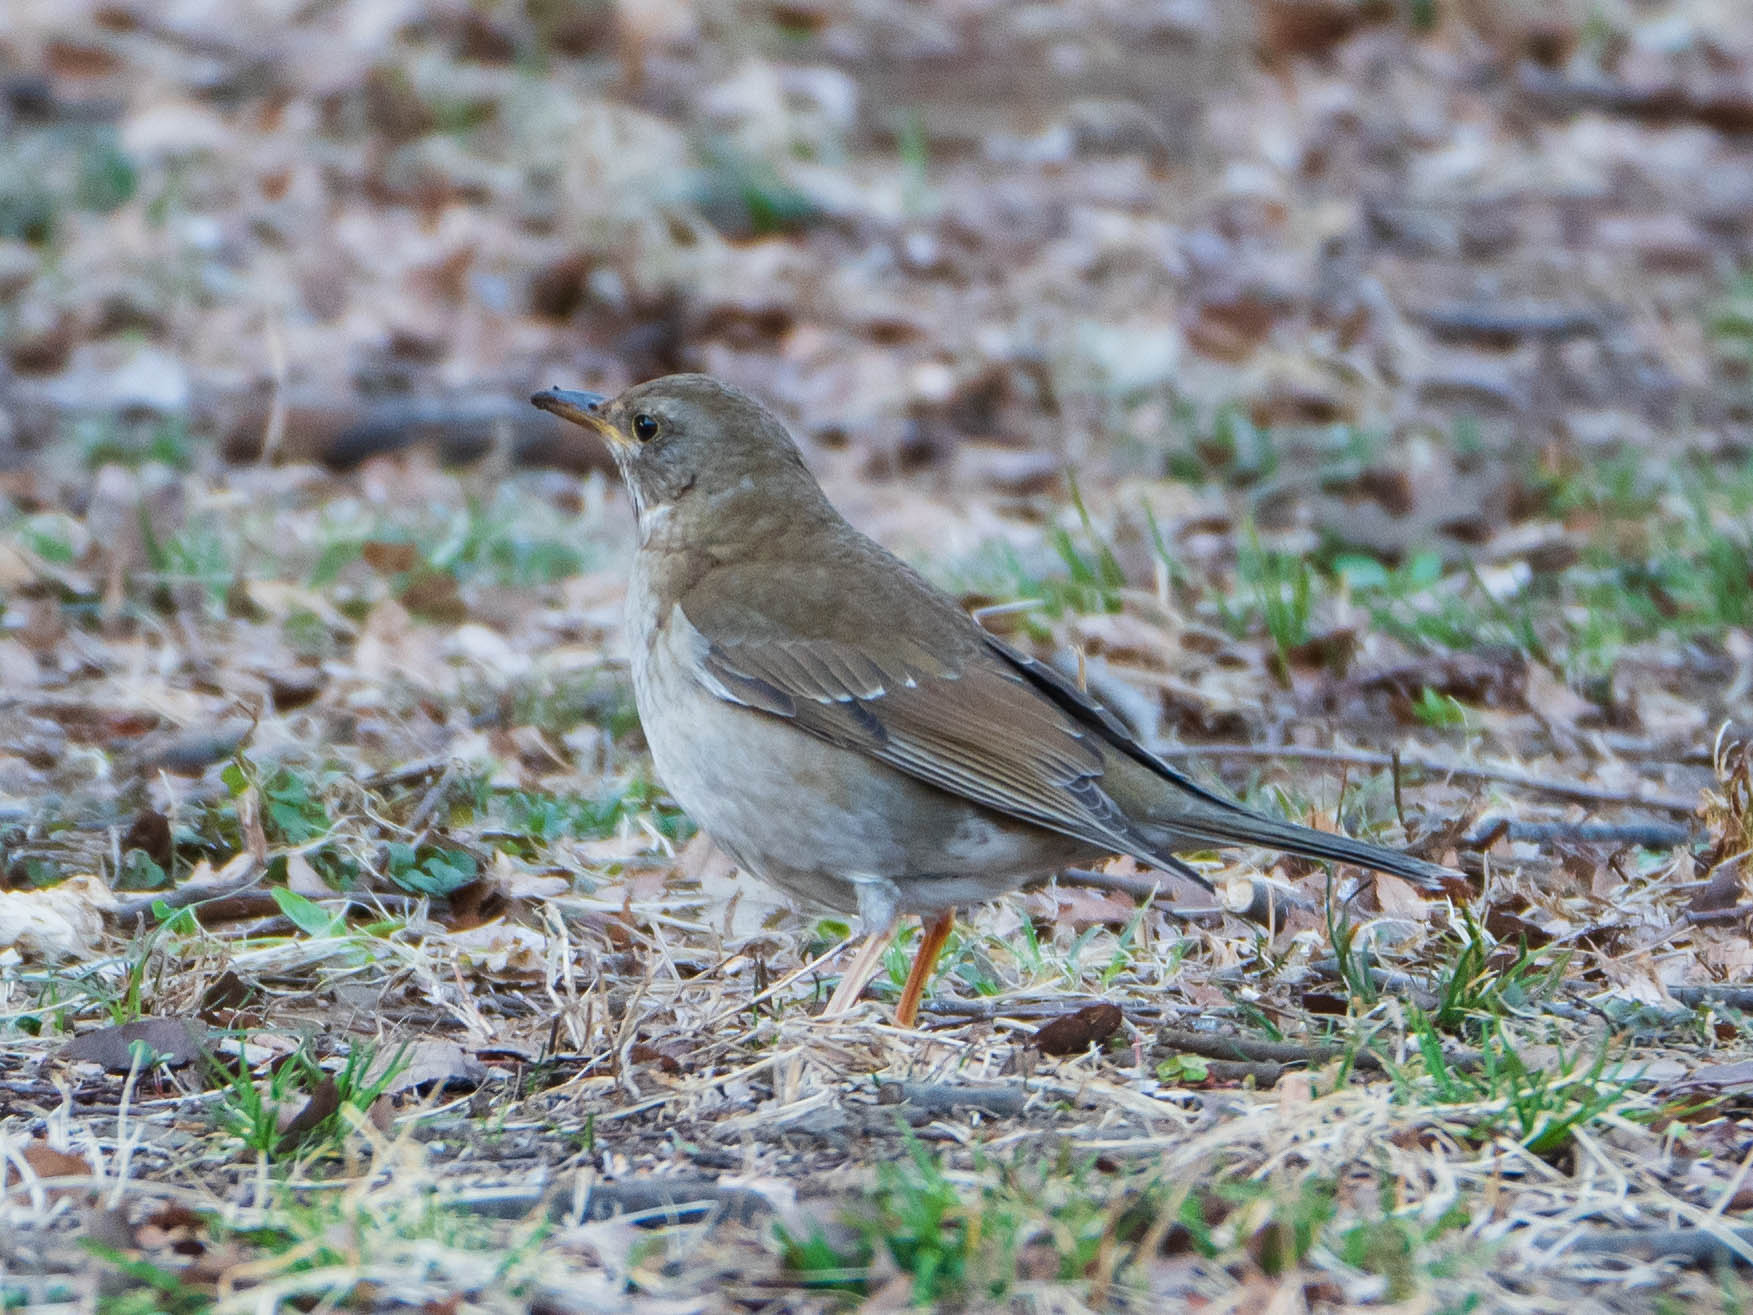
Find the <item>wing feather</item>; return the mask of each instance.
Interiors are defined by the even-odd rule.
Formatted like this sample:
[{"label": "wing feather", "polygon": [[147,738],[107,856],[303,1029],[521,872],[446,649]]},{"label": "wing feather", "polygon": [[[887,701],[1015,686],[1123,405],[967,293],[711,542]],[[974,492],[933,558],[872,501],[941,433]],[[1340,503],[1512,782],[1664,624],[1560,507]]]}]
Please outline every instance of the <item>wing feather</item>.
[{"label": "wing feather", "polygon": [[1166,860],[1101,788],[1104,755],[1076,721],[983,647],[969,646],[958,668],[900,638],[891,650],[874,653],[831,639],[776,639],[748,633],[706,634],[679,608],[678,620],[699,635],[694,644],[707,685],[722,697],[770,715],[786,717],[811,735],[867,755],[982,806],[1156,864]]}]

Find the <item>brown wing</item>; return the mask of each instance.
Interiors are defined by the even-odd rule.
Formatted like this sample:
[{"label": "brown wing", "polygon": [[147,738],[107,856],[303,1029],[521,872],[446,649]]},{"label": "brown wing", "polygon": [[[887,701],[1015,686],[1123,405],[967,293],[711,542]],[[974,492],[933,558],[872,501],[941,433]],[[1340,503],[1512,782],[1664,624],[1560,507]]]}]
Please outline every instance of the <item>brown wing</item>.
[{"label": "brown wing", "polygon": [[1153,864],[1182,868],[1138,830],[1102,789],[1104,757],[1097,740],[982,645],[969,643],[951,660],[902,634],[855,645],[826,638],[784,639],[760,635],[760,625],[735,626],[719,607],[710,632],[677,608],[686,624],[699,635],[694,645],[702,681],[718,696],[773,716],[784,717],[817,737],[864,754],[985,807]]}]

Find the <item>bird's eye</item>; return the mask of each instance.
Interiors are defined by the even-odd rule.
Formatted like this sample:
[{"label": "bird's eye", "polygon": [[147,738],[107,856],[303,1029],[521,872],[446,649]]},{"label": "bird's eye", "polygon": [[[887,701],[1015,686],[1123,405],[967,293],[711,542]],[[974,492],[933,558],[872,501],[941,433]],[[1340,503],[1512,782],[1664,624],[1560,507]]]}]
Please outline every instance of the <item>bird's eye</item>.
[{"label": "bird's eye", "polygon": [[645,413],[638,413],[632,419],[632,432],[636,439],[642,443],[648,442],[657,436],[659,426],[657,420],[652,416]]}]

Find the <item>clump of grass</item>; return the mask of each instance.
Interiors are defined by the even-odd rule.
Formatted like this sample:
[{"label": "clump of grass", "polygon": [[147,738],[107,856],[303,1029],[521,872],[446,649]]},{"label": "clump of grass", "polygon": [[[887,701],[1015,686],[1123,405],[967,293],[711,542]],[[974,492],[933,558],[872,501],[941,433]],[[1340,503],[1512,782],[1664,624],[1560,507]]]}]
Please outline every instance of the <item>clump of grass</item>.
[{"label": "clump of grass", "polygon": [[138,188],[138,170],[125,152],[113,127],[73,121],[30,130],[12,130],[0,145],[0,237],[42,245],[53,241],[70,209],[109,213],[131,200]]},{"label": "clump of grass", "polygon": [[1328,940],[1334,952],[1339,978],[1354,1004],[1368,1010],[1378,1003],[1381,993],[1370,939],[1361,936],[1351,917],[1349,904],[1337,899],[1330,880],[1324,904]]},{"label": "clump of grass", "polygon": [[1340,551],[1330,558],[1330,568],[1355,602],[1369,613],[1372,626],[1416,648],[1467,651],[1499,646],[1542,658],[1545,652],[1532,602],[1523,596],[1503,602],[1492,597],[1475,572],[1447,573],[1440,553],[1420,550],[1393,567],[1361,554]]},{"label": "clump of grass", "polygon": [[1745,369],[1753,370],[1753,272],[1743,272],[1734,278],[1721,296],[1711,307],[1706,318],[1707,330],[1722,355]]},{"label": "clump of grass", "polygon": [[213,1113],[219,1126],[252,1152],[270,1161],[290,1154],[306,1155],[336,1149],[351,1126],[350,1119],[364,1119],[374,1102],[387,1091],[405,1066],[405,1045],[380,1065],[376,1047],[361,1043],[351,1047],[341,1067],[332,1074],[321,1068],[308,1040],[275,1066],[264,1087],[257,1083],[240,1057],[234,1069],[217,1060],[210,1061],[220,1096]]},{"label": "clump of grass", "polygon": [[1178,416],[1179,427],[1189,434],[1187,445],[1168,454],[1167,474],[1183,482],[1198,485],[1214,482],[1235,488],[1255,484],[1277,472],[1283,455],[1273,429],[1256,425],[1242,406],[1222,405],[1204,424],[1184,406]]},{"label": "clump of grass", "polygon": [[549,1230],[545,1213],[521,1221],[498,1221],[450,1202],[404,1141],[386,1150],[397,1156],[392,1167],[375,1158],[346,1191],[314,1189],[308,1182],[268,1181],[249,1208],[220,1213],[179,1206],[186,1247],[157,1260],[91,1242],[85,1247],[114,1273],[97,1308],[101,1313],[196,1315],[220,1305],[216,1266],[201,1263],[216,1254],[241,1258],[244,1264],[224,1269],[225,1310],[244,1301],[262,1309],[345,1309],[381,1303],[383,1293],[444,1292],[484,1309],[522,1309],[552,1287],[575,1290],[601,1274],[582,1263],[560,1269],[537,1249]]},{"label": "clump of grass", "polygon": [[182,1274],[141,1257],[132,1256],[87,1236],[79,1241],[86,1252],[104,1263],[113,1272],[108,1291],[97,1307],[102,1315],[201,1315],[215,1306],[212,1294],[191,1287]]},{"label": "clump of grass", "polygon": [[1347,1200],[1336,1178],[1319,1172],[1251,1174],[1245,1161],[1219,1168],[1203,1183],[1165,1183],[1150,1173],[1099,1172],[1094,1162],[1077,1162],[1064,1153],[997,1165],[976,1156],[972,1174],[952,1174],[911,1138],[905,1159],[877,1166],[876,1183],[846,1213],[842,1229],[833,1233],[819,1227],[802,1236],[780,1226],[776,1234],[786,1266],[803,1286],[864,1295],[878,1269],[891,1266],[908,1277],[916,1308],[981,1308],[1016,1297],[1025,1267],[1037,1293],[1043,1281],[1067,1284],[1100,1309],[1103,1296],[1132,1291],[1140,1266],[1152,1264],[1164,1248],[1186,1250],[1281,1277],[1314,1262],[1377,1276],[1395,1301],[1411,1296],[1429,1272],[1431,1244],[1469,1222],[1459,1203],[1434,1219],[1421,1219],[1398,1207],[1394,1176],[1384,1175],[1378,1201]]},{"label": "clump of grass", "polygon": [[1444,937],[1435,956],[1445,967],[1437,987],[1438,1003],[1430,1018],[1435,1027],[1453,1031],[1469,1024],[1489,1024],[1508,1014],[1519,1014],[1556,992],[1571,958],[1567,951],[1543,955],[1531,949],[1524,938],[1506,961],[1472,912],[1464,907],[1459,911],[1461,926]]},{"label": "clump of grass", "polygon": [[507,726],[530,726],[558,737],[583,724],[599,726],[611,739],[618,740],[640,728],[630,683],[623,674],[599,670],[567,673],[560,676],[538,676],[516,681],[498,694],[500,720]]},{"label": "clump of grass", "polygon": [[1477,1060],[1464,1064],[1450,1059],[1444,1051],[1435,1021],[1416,1010],[1411,1017],[1411,1032],[1423,1071],[1386,1062],[1400,1099],[1412,1104],[1456,1107],[1472,1139],[1481,1143],[1498,1136],[1510,1136],[1536,1155],[1550,1159],[1570,1149],[1576,1133],[1624,1106],[1635,1078],[1620,1076],[1620,1065],[1610,1063],[1608,1044],[1604,1039],[1589,1061],[1561,1047],[1550,1065],[1527,1062],[1501,1018],[1485,1024]]},{"label": "clump of grass", "polygon": [[1043,564],[1027,565],[1008,544],[995,543],[951,574],[950,587],[1010,599],[1031,600],[1039,604],[1040,615],[1053,619],[1068,615],[1120,612],[1129,580],[1112,544],[1097,526],[1073,480],[1071,487],[1071,502],[1077,518],[1076,526],[1054,525],[1045,532],[1046,543],[1061,570],[1054,571]]},{"label": "clump of grass", "polygon": [[422,846],[392,841],[384,844],[385,874],[394,884],[412,893],[439,896],[448,896],[476,879],[479,869],[475,859],[463,850],[440,846]]},{"label": "clump of grass", "polygon": [[612,835],[626,822],[636,819],[672,843],[683,843],[692,835],[693,825],[656,783],[642,775],[609,782],[595,795],[554,794],[520,790],[494,791],[481,784],[475,803],[486,824],[486,838],[519,842],[531,857],[536,850],[559,840],[600,838]]},{"label": "clump of grass", "polygon": [[1433,729],[1454,729],[1466,727],[1467,721],[1466,707],[1453,697],[1426,686],[1421,689],[1420,696],[1412,702],[1411,708],[1414,718],[1422,724]]},{"label": "clump of grass", "polygon": [[1264,549],[1254,527],[1249,525],[1237,552],[1237,576],[1247,603],[1243,610],[1230,613],[1231,626],[1238,633],[1245,633],[1249,621],[1258,617],[1273,645],[1271,665],[1276,678],[1288,685],[1291,656],[1310,642],[1315,578],[1308,562],[1299,555]]},{"label": "clump of grass", "polygon": [[15,1020],[23,1031],[34,1035],[71,1032],[74,1019],[99,1012],[113,1025],[132,1023],[151,1013],[168,976],[174,979],[180,951],[176,938],[189,929],[185,922],[165,921],[132,937],[117,956],[35,971],[13,969],[11,980],[28,989],[35,988],[28,1014],[13,1015],[11,1020],[0,1020],[0,1032],[5,1031],[5,1022]]},{"label": "clump of grass", "polygon": [[[846,1211],[845,1230],[837,1239],[819,1228],[806,1237],[777,1229],[784,1262],[806,1285],[863,1293],[879,1253],[910,1279],[914,1304],[929,1308],[1002,1300],[1019,1285],[1019,1260],[1027,1251],[1034,1274],[1046,1270],[1060,1282],[1081,1282],[1092,1276],[1125,1211],[1137,1202],[1097,1191],[1092,1167],[1061,1155],[997,1165],[977,1158],[973,1181],[953,1174],[909,1133],[906,1157],[877,1165],[875,1186]],[[1135,1226],[1126,1231],[1135,1237],[1145,1229]]]},{"label": "clump of grass", "polygon": [[723,142],[711,142],[702,149],[703,165],[696,185],[695,202],[714,227],[733,237],[753,237],[801,231],[823,220],[825,212],[812,196],[787,182],[773,165]]}]

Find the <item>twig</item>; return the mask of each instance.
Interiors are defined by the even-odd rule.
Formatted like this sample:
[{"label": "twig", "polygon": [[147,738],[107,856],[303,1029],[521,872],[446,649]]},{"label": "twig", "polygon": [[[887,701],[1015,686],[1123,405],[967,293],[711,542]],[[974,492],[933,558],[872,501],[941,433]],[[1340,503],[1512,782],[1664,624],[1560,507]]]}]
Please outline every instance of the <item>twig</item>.
[{"label": "twig", "polygon": [[[1422,986],[1417,979],[1406,973],[1371,964],[1369,968],[1372,983],[1377,987],[1391,991],[1409,992],[1421,990]],[[1338,981],[1341,975],[1339,962],[1336,956],[1328,956],[1311,961],[1309,966],[1314,971]]]},{"label": "twig", "polygon": [[453,760],[449,754],[414,761],[359,779],[359,785],[368,790],[378,790],[423,780],[446,769]]},{"label": "twig", "polygon": [[1226,1084],[1241,1084],[1251,1080],[1256,1087],[1262,1090],[1272,1088],[1292,1066],[1268,1061],[1242,1061],[1207,1058],[1203,1066],[1207,1078]]},{"label": "twig", "polygon": [[1683,1227],[1668,1229],[1614,1229],[1591,1232],[1576,1239],[1569,1249],[1589,1253],[1628,1253],[1647,1258],[1676,1257],[1695,1265],[1715,1264],[1727,1261],[1747,1265],[1751,1263],[1748,1253],[1753,1252],[1753,1228],[1726,1228],[1719,1231]]},{"label": "twig", "polygon": [[773,1212],[773,1202],[757,1190],[739,1186],[728,1186],[701,1179],[651,1177],[591,1185],[584,1210],[585,1219],[600,1219],[623,1214],[651,1214],[666,1220],[714,1215],[748,1223]]},{"label": "twig", "polygon": [[[459,760],[448,757],[423,761],[398,770],[397,775],[408,781],[424,779],[437,770],[437,777],[422,796],[411,813],[403,832],[411,838],[408,843],[416,849],[425,844],[429,835],[431,821],[441,806],[461,767]],[[390,850],[387,843],[377,847],[373,866],[380,871],[388,869]],[[379,778],[370,778],[365,784],[370,788],[377,788]]]},{"label": "twig", "polygon": [[1155,897],[1161,911],[1184,922],[1234,916],[1264,927],[1275,927],[1287,909],[1312,909],[1314,904],[1288,888],[1260,878],[1253,879],[1248,905],[1236,908],[1213,904],[1192,906],[1161,903],[1161,879],[1072,868],[1062,870],[1058,875],[1059,884],[1115,891],[1139,899]]},{"label": "twig", "polygon": [[1753,916],[1753,906],[1741,905],[1725,909],[1705,910],[1689,910],[1684,913],[1683,920],[1690,925],[1726,925],[1741,922]]},{"label": "twig", "polygon": [[878,1101],[880,1105],[905,1107],[905,1113],[917,1113],[927,1117],[964,1110],[976,1110],[998,1117],[1016,1116],[1022,1112],[1029,1094],[1023,1085],[928,1083],[903,1081],[883,1083],[878,1089]]},{"label": "twig", "polygon": [[[1638,805],[1683,815],[1696,813],[1698,801],[1658,792],[1619,791],[1537,775],[1503,764],[1472,764],[1402,756],[1397,760],[1402,768],[1454,779],[1499,782],[1578,802],[1611,805]],[[1205,744],[1194,746],[1161,746],[1152,751],[1166,759],[1209,758],[1289,759],[1338,765],[1393,769],[1396,756],[1382,753],[1297,746],[1263,746],[1248,744]]]},{"label": "twig", "polygon": [[[594,1182],[585,1191],[583,1219],[598,1220],[621,1215],[651,1215],[654,1222],[679,1222],[697,1220],[708,1215],[726,1215],[745,1224],[774,1211],[773,1202],[756,1190],[737,1186],[726,1186],[705,1179],[649,1177],[613,1182]],[[522,1219],[545,1205],[550,1216],[558,1221],[572,1217],[573,1194],[560,1184],[544,1188],[518,1187],[446,1198],[445,1205],[469,1213],[504,1219]]]},{"label": "twig", "polygon": [[1410,830],[1407,826],[1403,800],[1402,779],[1402,759],[1399,750],[1395,749],[1390,754],[1393,796],[1396,818],[1403,830],[1410,834]]},{"label": "twig", "polygon": [[1547,304],[1512,307],[1490,304],[1464,303],[1440,305],[1413,312],[1438,338],[1506,344],[1530,338],[1558,339],[1599,334],[1605,321],[1601,313],[1592,309]]},{"label": "twig", "polygon": [[[1268,1064],[1282,1066],[1294,1064],[1322,1065],[1344,1056],[1345,1048],[1335,1044],[1279,1042],[1224,1035],[1165,1026],[1157,1030],[1156,1039],[1160,1047],[1180,1053],[1188,1053],[1219,1061],[1246,1064]],[[1358,1049],[1352,1059],[1355,1067],[1377,1071],[1382,1067],[1379,1059],[1366,1050]]]},{"label": "twig", "polygon": [[428,825],[442,804],[450,786],[458,773],[460,764],[456,759],[445,761],[437,779],[427,791],[411,814],[405,827],[407,832],[423,838]]},{"label": "twig", "polygon": [[[290,920],[279,913],[279,906],[270,891],[251,891],[202,902],[201,917],[202,925],[212,931],[217,923],[239,923],[249,919],[258,920],[247,927],[230,929],[227,934],[233,936],[263,936],[285,934],[285,929],[294,927]],[[419,897],[381,892],[340,892],[308,896],[314,903],[346,913],[393,916],[412,916],[425,901]]]},{"label": "twig", "polygon": [[207,881],[185,883],[181,886],[166,891],[146,892],[118,901],[111,911],[112,916],[124,922],[143,916],[152,916],[154,909],[161,906],[168,910],[180,909],[209,900],[235,895],[253,885],[266,873],[265,865],[259,864],[244,850],[238,854]]},{"label": "twig", "polygon": [[[1440,1002],[1438,996],[1407,973],[1381,967],[1372,963],[1355,966],[1353,972],[1367,972],[1372,988],[1401,997],[1426,1010],[1434,1009]],[[1309,967],[1334,982],[1345,984],[1345,977],[1335,956],[1326,956],[1311,963]]]},{"label": "twig", "polygon": [[1714,762],[1713,750],[1710,745],[1696,745],[1686,746],[1647,737],[1640,737],[1614,731],[1600,731],[1590,738],[1617,756],[1673,764],[1710,767]]},{"label": "twig", "polygon": [[[1104,1003],[1103,998],[1090,996],[1056,996],[1049,1000],[1027,1001],[1009,1004],[998,1001],[945,998],[928,999],[921,1004],[921,1013],[981,1021],[1008,1019],[1022,1022],[1059,1017],[1083,1007]],[[1129,1017],[1148,1019],[1161,1016],[1165,1011],[1156,1004],[1129,1001],[1125,1009]]]},{"label": "twig", "polygon": [[[1165,1026],[1157,1030],[1157,1048],[1198,1055],[1212,1060],[1255,1065],[1267,1064],[1320,1066],[1348,1056],[1352,1068],[1374,1072],[1386,1071],[1383,1061],[1373,1052],[1361,1046],[1354,1048],[1328,1043],[1279,1042],[1201,1032]],[[1481,1057],[1475,1052],[1462,1049],[1445,1050],[1444,1061],[1454,1069],[1470,1069],[1478,1066]]]},{"label": "twig", "polygon": [[1739,985],[1717,986],[1671,986],[1666,989],[1673,999],[1689,1008],[1695,1008],[1706,1005],[1720,1005],[1742,1010],[1753,1010],[1753,986]]},{"label": "twig", "polygon": [[1533,104],[1571,116],[1584,109],[1656,123],[1695,122],[1725,133],[1744,134],[1753,131],[1753,114],[1737,89],[1719,93],[1714,87],[1697,89],[1672,81],[1639,86],[1607,75],[1587,76],[1557,72],[1526,62],[1518,69],[1519,91]]},{"label": "twig", "polygon": [[1489,816],[1482,820],[1475,831],[1463,842],[1470,848],[1486,848],[1499,839],[1535,842],[1558,840],[1570,840],[1587,843],[1627,844],[1654,849],[1668,849],[1684,845],[1691,839],[1692,829],[1684,824],[1647,820],[1618,823],[1588,822],[1536,822]]}]

